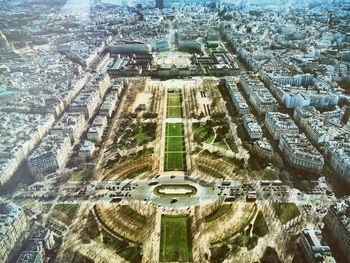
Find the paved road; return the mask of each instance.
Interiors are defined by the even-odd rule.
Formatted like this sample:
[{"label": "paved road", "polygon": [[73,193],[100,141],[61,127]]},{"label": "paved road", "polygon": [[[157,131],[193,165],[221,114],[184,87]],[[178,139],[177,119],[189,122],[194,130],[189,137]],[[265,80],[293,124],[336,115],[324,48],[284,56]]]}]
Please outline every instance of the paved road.
[{"label": "paved road", "polygon": [[[94,203],[105,203],[136,200],[155,204],[159,206],[166,207],[177,208],[196,205],[215,201],[221,198],[229,202],[247,200],[247,195],[256,196],[257,200],[267,200],[271,202],[293,202],[300,205],[319,202],[323,204],[331,204],[335,199],[335,197],[326,195],[325,189],[320,189],[310,193],[301,192],[297,189],[282,184],[278,181],[262,181],[254,180],[250,181],[230,180],[214,180],[211,182],[200,181],[197,177],[186,176],[183,172],[170,172],[162,174],[158,179],[146,180],[101,181],[79,182],[70,182],[59,187],[51,186],[47,184],[43,185],[38,183],[14,195],[13,199],[35,200],[39,202],[55,204],[64,203],[89,204]],[[172,203],[173,196],[159,196],[154,193],[154,188],[159,185],[166,185],[168,184],[177,184],[182,185],[187,184],[193,186],[197,189],[197,193],[190,197],[186,197],[176,196],[178,202]]]}]

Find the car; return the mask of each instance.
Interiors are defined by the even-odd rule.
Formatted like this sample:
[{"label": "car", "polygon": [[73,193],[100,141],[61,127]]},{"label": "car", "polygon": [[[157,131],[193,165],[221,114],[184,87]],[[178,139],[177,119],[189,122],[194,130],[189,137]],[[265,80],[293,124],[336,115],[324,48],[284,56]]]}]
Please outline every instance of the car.
[{"label": "car", "polygon": [[333,193],[332,190],[328,189],[327,188],[326,193],[329,197],[330,196],[334,194]]},{"label": "car", "polygon": [[227,181],[223,181],[222,184],[222,186],[230,186],[231,184],[231,182]]}]

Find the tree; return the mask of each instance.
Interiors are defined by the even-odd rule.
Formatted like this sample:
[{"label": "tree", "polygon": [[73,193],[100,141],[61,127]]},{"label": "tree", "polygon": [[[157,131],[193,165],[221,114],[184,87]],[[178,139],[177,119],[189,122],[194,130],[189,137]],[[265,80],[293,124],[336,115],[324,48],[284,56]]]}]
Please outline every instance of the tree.
[{"label": "tree", "polygon": [[249,239],[246,244],[248,250],[250,250],[254,248],[257,244],[258,240],[258,237],[254,235],[253,237],[249,238]]},{"label": "tree", "polygon": [[275,249],[269,246],[267,246],[262,257],[260,260],[261,263],[282,263],[282,262],[279,258],[277,253]]},{"label": "tree", "polygon": [[272,161],[274,165],[275,166],[279,168],[282,168],[283,166],[283,161],[281,157],[276,153],[275,152],[272,158]]},{"label": "tree", "polygon": [[241,158],[239,162],[239,166],[242,170],[243,169],[245,165],[245,161],[244,158]]},{"label": "tree", "polygon": [[225,136],[229,131],[229,127],[226,125],[224,125],[222,126],[217,129],[217,133],[223,136]]},{"label": "tree", "polygon": [[309,190],[312,186],[312,185],[309,181],[305,180],[304,180],[300,182],[300,188],[303,190]]},{"label": "tree", "polygon": [[215,263],[223,262],[226,258],[230,250],[230,249],[226,243],[221,246],[213,251],[212,252],[211,258],[210,262]]},{"label": "tree", "polygon": [[61,184],[65,183],[72,177],[73,173],[71,172],[67,172],[62,174],[61,175],[59,179],[60,183]]},{"label": "tree", "polygon": [[206,126],[209,127],[213,127],[213,121],[210,119],[209,118],[206,122]]}]

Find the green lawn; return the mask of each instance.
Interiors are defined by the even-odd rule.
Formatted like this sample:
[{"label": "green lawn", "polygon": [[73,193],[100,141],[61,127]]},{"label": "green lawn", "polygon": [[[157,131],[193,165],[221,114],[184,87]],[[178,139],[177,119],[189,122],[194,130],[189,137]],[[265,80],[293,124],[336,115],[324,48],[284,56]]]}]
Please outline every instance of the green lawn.
[{"label": "green lawn", "polygon": [[294,218],[300,215],[300,212],[295,203],[278,203],[274,205],[277,215],[280,220],[282,224],[284,224],[288,222]]},{"label": "green lawn", "polygon": [[230,208],[232,204],[224,204],[221,206],[211,214],[206,217],[205,218],[205,222],[210,222],[215,220],[219,218],[225,214]]},{"label": "green lawn", "polygon": [[266,169],[262,172],[262,174],[261,179],[264,180],[279,180],[279,178],[278,173],[274,171],[270,171]]},{"label": "green lawn", "polygon": [[138,263],[142,261],[142,249],[140,246],[136,246],[129,244],[126,240],[117,238],[109,234],[109,233],[102,229],[103,243],[110,249],[128,261],[134,263]]},{"label": "green lawn", "polygon": [[[249,217],[240,228],[240,229],[232,233],[231,234],[231,238],[217,242],[212,244],[228,244],[243,247],[247,247],[248,251],[252,249],[257,245],[259,237],[262,237],[269,233],[268,227],[267,227],[265,219],[261,211],[259,211],[255,205]],[[212,247],[214,251],[220,248],[218,247]],[[250,232],[253,227],[252,236],[250,236]],[[254,224],[251,223],[256,216]],[[224,208],[221,209],[224,210]]]},{"label": "green lawn", "polygon": [[146,134],[146,133],[141,130],[143,129],[139,129],[137,134],[135,135],[135,139],[138,145],[142,142],[147,141],[151,138]]},{"label": "green lawn", "polygon": [[166,147],[165,145],[166,152],[180,152],[184,151],[183,137],[166,137]]},{"label": "green lawn", "polygon": [[119,252],[119,255],[127,260],[132,263],[141,263],[142,261],[142,248],[139,246],[131,246]]},{"label": "green lawn", "polygon": [[180,107],[181,105],[181,97],[176,95],[168,95],[167,102],[167,106],[175,106]]},{"label": "green lawn", "polygon": [[155,138],[155,134],[157,126],[155,123],[143,123],[142,125],[138,126],[136,134],[133,136],[135,139],[138,145],[140,145],[154,140]]},{"label": "green lawn", "polygon": [[72,175],[71,181],[83,181],[88,180],[91,176],[92,175],[91,171],[87,171],[86,169],[81,169],[83,170],[78,171]]},{"label": "green lawn", "polygon": [[166,126],[166,136],[183,136],[183,123],[167,123]]},{"label": "green lawn", "polygon": [[183,114],[182,116],[181,97],[182,99],[181,91],[179,90],[171,90],[173,91],[168,91],[167,102],[167,117],[170,118],[182,118]]},{"label": "green lawn", "polygon": [[53,212],[52,211],[53,217],[54,217],[60,221],[68,225],[70,225],[70,224],[75,217],[76,215],[77,210],[79,206],[78,204],[60,204],[55,206]]},{"label": "green lawn", "polygon": [[214,246],[210,247],[211,257],[210,256],[211,261],[210,262],[216,263],[220,262],[224,262],[227,257],[229,252],[231,251],[230,247],[226,244],[223,244],[219,246]]},{"label": "green lawn", "polygon": [[[235,245],[243,247],[247,247],[248,251],[255,247],[258,241],[258,237],[254,232],[254,228],[253,230],[253,234],[254,235],[250,236],[250,231],[252,227],[256,227],[256,222],[255,220],[254,225],[251,224],[253,220],[258,212],[257,208],[255,205],[254,208],[251,214],[239,230],[231,234],[236,237],[232,238],[227,241],[228,244]],[[260,220],[259,218],[259,221],[261,224]],[[240,234],[237,236],[235,235]]]},{"label": "green lawn", "polygon": [[85,236],[90,239],[97,240],[98,240],[99,236],[100,236],[100,232],[97,221],[96,221],[92,212],[90,211],[85,224],[84,228],[82,232],[82,235]]},{"label": "green lawn", "polygon": [[186,166],[185,161],[184,143],[183,130],[183,123],[166,123],[166,134],[165,157],[165,171],[177,170],[184,171]]},{"label": "green lawn", "polygon": [[170,118],[182,118],[182,107],[167,107],[167,117]]},{"label": "green lawn", "polygon": [[55,208],[56,209],[62,212],[70,218],[75,214],[77,210],[79,205],[75,204],[58,204],[60,205],[56,205]]},{"label": "green lawn", "polygon": [[165,155],[165,165],[164,170],[167,171],[184,171],[186,167],[185,160],[185,153],[178,153],[166,152]]},{"label": "green lawn", "polygon": [[179,89],[171,89],[173,90],[168,90],[168,95],[180,95],[181,94],[181,90]]},{"label": "green lawn", "polygon": [[162,215],[161,224],[160,250],[160,262],[189,262],[193,260],[192,255],[192,243],[191,224],[191,220],[189,216],[170,216]]},{"label": "green lawn", "polygon": [[228,149],[226,150],[230,149],[227,144],[223,141],[219,141],[221,142],[217,142],[213,143],[213,145],[224,149]]},{"label": "green lawn", "polygon": [[157,124],[153,122],[149,122],[143,123],[137,122],[136,124],[132,123],[128,124],[128,127],[125,128],[124,131],[118,131],[117,135],[117,139],[112,151],[118,151],[122,149],[138,146],[144,145],[154,140],[155,140],[156,131],[157,127]]},{"label": "green lawn", "polygon": [[258,235],[256,236],[262,237],[269,233],[268,227],[267,227],[265,219],[261,211],[259,211],[256,219],[254,223],[253,234]]},{"label": "green lawn", "polygon": [[214,139],[215,136],[214,131],[212,127],[207,125],[204,123],[194,123],[193,126],[194,139],[198,142],[212,143]]},{"label": "green lawn", "polygon": [[213,141],[215,137],[215,135],[214,134],[210,134],[209,137],[203,142],[211,144]]}]

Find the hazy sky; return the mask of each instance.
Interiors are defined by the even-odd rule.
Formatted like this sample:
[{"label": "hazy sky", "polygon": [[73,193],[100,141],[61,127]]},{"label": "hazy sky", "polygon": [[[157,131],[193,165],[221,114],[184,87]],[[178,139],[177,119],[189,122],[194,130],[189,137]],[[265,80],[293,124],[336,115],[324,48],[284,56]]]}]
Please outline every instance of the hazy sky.
[{"label": "hazy sky", "polygon": [[[89,14],[90,8],[90,0],[68,0],[64,7],[63,8],[64,11],[68,13],[82,16]],[[120,4],[124,0],[102,0],[103,3],[107,3]],[[132,1],[128,1],[128,0],[125,2],[134,2]]]}]

